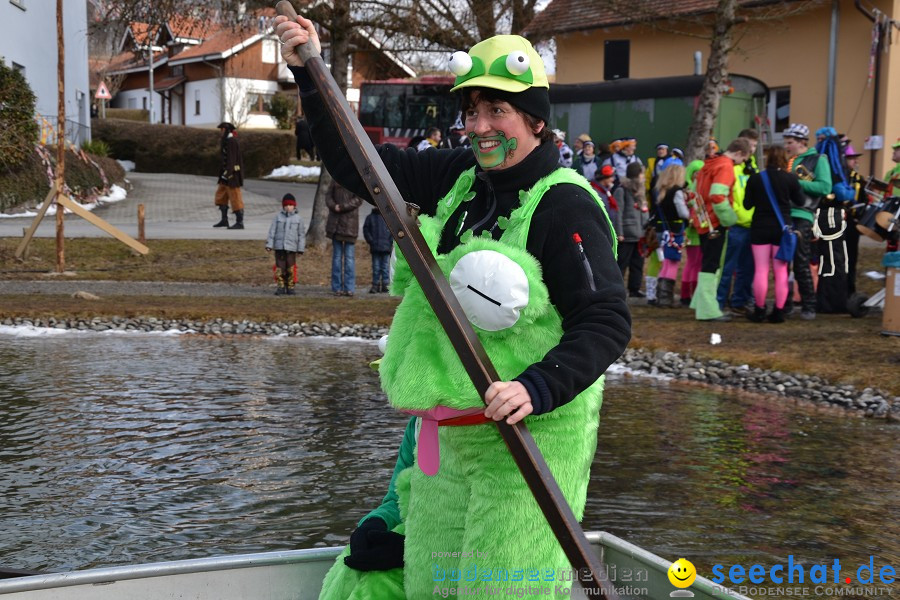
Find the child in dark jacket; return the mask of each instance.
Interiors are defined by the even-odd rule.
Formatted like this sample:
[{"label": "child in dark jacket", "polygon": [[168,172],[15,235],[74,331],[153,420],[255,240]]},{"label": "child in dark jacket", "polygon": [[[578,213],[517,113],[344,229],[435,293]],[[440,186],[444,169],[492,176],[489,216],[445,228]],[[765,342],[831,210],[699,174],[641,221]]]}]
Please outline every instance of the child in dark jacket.
[{"label": "child in dark jacket", "polygon": [[368,293],[387,293],[390,281],[389,263],[393,242],[391,234],[377,207],[373,207],[371,213],[366,217],[363,228],[364,238],[369,245],[372,259],[372,286]]}]

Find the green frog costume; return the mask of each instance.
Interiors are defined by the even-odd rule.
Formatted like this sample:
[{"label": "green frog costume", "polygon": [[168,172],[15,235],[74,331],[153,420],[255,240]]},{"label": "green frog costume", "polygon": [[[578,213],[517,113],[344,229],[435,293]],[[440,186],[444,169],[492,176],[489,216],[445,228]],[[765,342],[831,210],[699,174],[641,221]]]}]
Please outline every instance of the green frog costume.
[{"label": "green frog costume", "polygon": [[[484,405],[403,257],[398,260],[391,292],[403,297],[394,317],[379,370],[382,386],[393,408],[417,417],[408,427],[384,506],[365,517],[379,516],[392,531],[406,535],[402,568],[379,571],[358,571],[345,566],[346,548],[326,578],[320,598],[428,598],[442,589],[466,587],[466,596],[477,598],[499,595],[490,591],[513,586],[547,590],[552,598],[557,586],[571,576],[571,567],[492,421],[483,417]],[[510,381],[544,359],[564,335],[564,318],[551,300],[540,262],[526,249],[535,211],[555,185],[576,186],[597,204],[615,256],[615,235],[601,200],[583,177],[569,169],[555,169],[519,194],[519,203],[507,217],[498,217],[495,228],[484,229],[479,236],[464,230],[467,204],[475,198],[476,166],[463,171],[431,215],[420,217],[421,230],[503,382]],[[524,419],[577,519],[582,519],[596,444],[603,384],[602,375],[572,399],[547,412]],[[474,46],[468,55],[454,53],[450,66],[458,76],[457,86],[494,87],[514,92],[537,85],[548,86],[540,58],[528,42],[517,36],[498,36]],[[447,252],[440,252],[440,243],[450,227],[461,242]],[[584,257],[585,280],[595,289],[589,261]],[[497,80],[506,78],[514,84],[510,90]]]}]

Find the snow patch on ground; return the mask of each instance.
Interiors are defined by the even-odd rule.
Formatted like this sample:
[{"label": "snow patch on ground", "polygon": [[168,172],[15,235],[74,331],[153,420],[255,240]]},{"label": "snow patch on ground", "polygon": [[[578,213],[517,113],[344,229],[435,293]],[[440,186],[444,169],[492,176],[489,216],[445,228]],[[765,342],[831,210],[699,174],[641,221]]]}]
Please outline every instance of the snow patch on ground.
[{"label": "snow patch on ground", "polygon": [[[127,198],[127,193],[125,189],[113,183],[107,195],[99,196],[95,202],[80,204],[83,208],[89,211],[93,211],[100,206],[121,201]],[[26,210],[18,213],[0,213],[0,218],[34,218],[38,213],[38,207]],[[44,217],[55,216],[56,212],[56,203],[49,205]],[[71,214],[71,211],[66,210],[66,214]]]},{"label": "snow patch on ground", "polygon": [[295,165],[287,165],[275,169],[268,175],[263,178],[288,177],[319,177],[321,171],[320,167],[310,167]]},{"label": "snow patch on ground", "polygon": [[131,335],[176,336],[193,332],[189,331],[181,331],[177,329],[172,329],[165,331],[158,331],[148,332],[137,330],[127,330],[111,329],[103,331],[71,329],[65,328],[38,327],[31,325],[22,325],[14,326],[0,325],[0,335],[3,335],[22,338],[29,338],[50,337],[64,335],[120,335],[127,334]]}]

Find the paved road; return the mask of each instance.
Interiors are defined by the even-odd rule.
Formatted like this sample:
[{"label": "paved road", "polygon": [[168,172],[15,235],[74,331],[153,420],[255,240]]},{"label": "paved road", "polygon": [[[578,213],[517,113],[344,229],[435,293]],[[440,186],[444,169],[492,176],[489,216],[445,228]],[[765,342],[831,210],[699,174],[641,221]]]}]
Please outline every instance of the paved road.
[{"label": "paved road", "polygon": [[[220,239],[265,240],[269,226],[276,213],[281,209],[280,198],[288,191],[296,197],[299,211],[308,225],[311,215],[316,185],[286,183],[263,180],[248,180],[243,189],[245,208],[245,230],[231,230],[211,227],[221,216],[213,201],[216,184],[216,178],[176,174],[156,174],[131,172],[126,175],[132,187],[125,200],[97,208],[95,214],[132,236],[137,237],[137,205],[143,203],[145,207],[145,232],[147,239]],[[67,214],[65,226],[65,237],[107,237],[106,233],[76,216]],[[0,237],[22,237],[24,228],[29,227],[33,218],[0,218]],[[45,218],[37,230],[36,237],[55,237],[55,218]],[[368,211],[363,207],[360,217],[361,223]]]}]

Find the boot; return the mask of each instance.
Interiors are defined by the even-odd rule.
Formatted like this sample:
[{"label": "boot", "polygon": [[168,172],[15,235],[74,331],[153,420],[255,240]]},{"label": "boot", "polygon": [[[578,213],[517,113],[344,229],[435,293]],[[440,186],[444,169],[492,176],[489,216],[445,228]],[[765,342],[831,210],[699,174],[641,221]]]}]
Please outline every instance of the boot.
[{"label": "boot", "polygon": [[784,308],[780,309],[776,307],[772,309],[772,313],[768,317],[768,321],[771,323],[785,323],[785,313]]},{"label": "boot", "polygon": [[681,295],[680,304],[684,307],[690,307],[696,285],[695,281],[688,282],[682,281],[681,288]]},{"label": "boot", "polygon": [[373,282],[373,283],[369,291],[370,295],[371,294],[379,293],[381,289],[381,284]]},{"label": "boot", "polygon": [[276,276],[276,280],[277,288],[274,295],[284,295],[286,292],[285,282],[284,278],[283,273],[279,272]]},{"label": "boot", "polygon": [[655,277],[645,276],[645,282],[646,296],[648,305],[657,305],[658,297],[657,293],[658,285],[658,279]]},{"label": "boot", "polygon": [[701,272],[698,277],[697,286],[693,296],[691,306],[695,311],[695,316],[696,320],[707,321],[720,321],[722,322],[731,321],[731,315],[723,313],[719,306],[716,296],[718,281],[717,273],[709,273]]},{"label": "boot", "polygon": [[754,306],[753,312],[746,315],[749,320],[756,323],[761,323],[765,320],[766,316],[766,307]]},{"label": "boot", "polygon": [[216,228],[223,227],[229,228],[227,213],[228,213],[228,206],[224,206],[220,205],[219,207],[221,214],[221,220],[212,226]]},{"label": "boot", "polygon": [[244,229],[243,221],[243,217],[244,211],[240,210],[238,211],[233,211],[236,217],[236,221],[234,225],[228,226],[229,229]]},{"label": "boot", "polygon": [[657,296],[658,306],[661,308],[674,308],[674,292],[675,280],[666,278],[659,278],[657,285]]},{"label": "boot", "polygon": [[390,289],[389,283],[384,282],[380,284],[379,291],[381,293],[389,293],[390,291],[389,287]]}]

